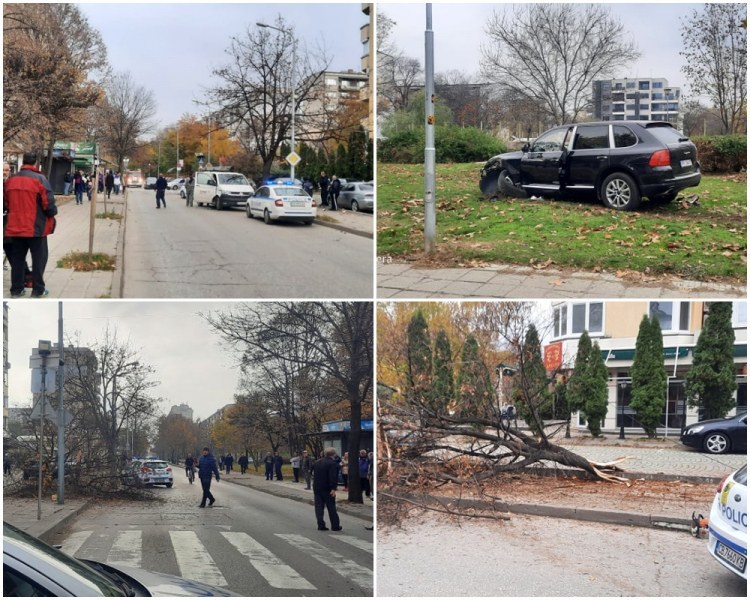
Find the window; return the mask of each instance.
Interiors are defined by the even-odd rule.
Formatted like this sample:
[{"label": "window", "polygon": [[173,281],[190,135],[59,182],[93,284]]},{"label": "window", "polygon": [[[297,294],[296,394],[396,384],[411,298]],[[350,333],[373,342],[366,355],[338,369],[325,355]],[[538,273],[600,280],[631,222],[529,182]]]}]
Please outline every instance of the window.
[{"label": "window", "polygon": [[648,81],[639,81],[638,88],[640,90],[649,90],[650,86],[650,82]]},{"label": "window", "polygon": [[560,305],[562,306],[555,307],[553,315],[554,319],[554,336],[557,338],[562,337],[567,334],[567,305]]},{"label": "window", "polygon": [[732,321],[733,327],[747,327],[747,301],[734,301],[732,304],[733,308],[732,313]]},{"label": "window", "polygon": [[616,125],[613,128],[615,143],[615,148],[620,148],[629,147],[635,145],[638,141],[636,136],[628,127]]},{"label": "window", "polygon": [[609,126],[605,125],[598,126],[582,126],[577,129],[574,146],[574,149],[609,149]]},{"label": "window", "polygon": [[652,87],[655,89],[659,89],[663,88],[663,82],[661,82],[655,81],[654,83],[653,81]]},{"label": "window", "polygon": [[664,98],[664,94],[662,93],[653,93],[652,96],[652,100],[663,100]]},{"label": "window", "polygon": [[686,331],[689,329],[690,309],[690,302],[673,302],[657,301],[649,303],[649,317],[656,316],[659,321],[662,331]]},{"label": "window", "polygon": [[603,333],[603,302],[583,303],[568,303],[556,306],[553,313],[554,321],[554,336],[557,338],[573,335],[578,336],[585,330],[592,334],[599,334]]},{"label": "window", "polygon": [[617,104],[613,104],[613,112],[624,112],[625,108],[625,106],[623,103],[619,103]]},{"label": "window", "polygon": [[582,333],[585,329],[586,309],[586,305],[581,304],[577,304],[572,306],[572,331],[574,334],[578,334]]},{"label": "window", "polygon": [[205,172],[198,172],[197,175],[196,180],[196,184],[201,185],[207,185],[210,178],[209,174]]},{"label": "window", "polygon": [[568,130],[565,128],[559,128],[546,133],[539,137],[534,143],[531,149],[531,152],[544,152],[561,151],[563,142]]},{"label": "window", "polygon": [[636,84],[635,83],[634,81],[628,81],[626,84],[626,88],[629,89],[635,89]]}]

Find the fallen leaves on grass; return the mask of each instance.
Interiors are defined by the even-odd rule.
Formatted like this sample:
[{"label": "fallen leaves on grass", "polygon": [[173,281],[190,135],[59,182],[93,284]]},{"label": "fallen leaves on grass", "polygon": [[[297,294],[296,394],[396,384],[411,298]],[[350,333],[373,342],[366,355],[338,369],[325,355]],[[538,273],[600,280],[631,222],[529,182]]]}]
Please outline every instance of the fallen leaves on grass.
[{"label": "fallen leaves on grass", "polygon": [[115,257],[105,254],[89,254],[85,252],[72,252],[59,259],[57,265],[61,268],[68,268],[78,272],[103,271],[113,271],[115,268]]}]

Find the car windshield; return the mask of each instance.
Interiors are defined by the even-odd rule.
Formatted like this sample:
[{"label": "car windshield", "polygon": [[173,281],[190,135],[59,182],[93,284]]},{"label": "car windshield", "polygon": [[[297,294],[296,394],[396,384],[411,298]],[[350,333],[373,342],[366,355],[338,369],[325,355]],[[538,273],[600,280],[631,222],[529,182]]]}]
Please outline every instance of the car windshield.
[{"label": "car windshield", "polygon": [[743,485],[747,485],[747,464],[746,466],[741,467],[738,471],[734,473],[733,478],[736,482]]},{"label": "car windshield", "polygon": [[247,180],[244,175],[232,173],[228,174],[221,174],[221,173],[217,175],[219,184],[240,185],[249,185]]},{"label": "car windshield", "polygon": [[309,197],[307,193],[301,187],[287,186],[274,186],[273,189],[277,196],[283,196],[287,197],[292,196]]},{"label": "car windshield", "polygon": [[59,550],[50,546],[28,534],[4,522],[4,537],[13,540],[24,547],[26,551],[38,555],[40,561],[48,564],[52,563],[56,568],[70,576],[97,590],[101,596],[123,596],[125,591],[108,578],[83,563]]},{"label": "car windshield", "polygon": [[168,466],[166,462],[162,461],[148,461],[143,463],[143,466],[153,469],[164,469]]},{"label": "car windshield", "polygon": [[362,191],[368,192],[369,191],[373,191],[373,185],[369,184],[358,184],[358,189]]}]

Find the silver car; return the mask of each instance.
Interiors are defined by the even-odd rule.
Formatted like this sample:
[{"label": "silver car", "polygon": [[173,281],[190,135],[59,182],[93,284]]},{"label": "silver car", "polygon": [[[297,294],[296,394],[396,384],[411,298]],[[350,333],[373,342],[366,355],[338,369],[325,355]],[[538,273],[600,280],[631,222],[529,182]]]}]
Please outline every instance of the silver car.
[{"label": "silver car", "polygon": [[182,596],[186,597],[207,596],[237,596],[228,590],[173,576],[120,565],[116,567],[95,561],[77,559],[4,522],[3,551],[3,597],[63,596],[84,597],[129,596]]},{"label": "silver car", "polygon": [[361,182],[349,182],[342,185],[338,201],[339,208],[348,208],[355,212],[364,210],[369,211],[373,211],[374,207],[374,188],[372,184]]}]

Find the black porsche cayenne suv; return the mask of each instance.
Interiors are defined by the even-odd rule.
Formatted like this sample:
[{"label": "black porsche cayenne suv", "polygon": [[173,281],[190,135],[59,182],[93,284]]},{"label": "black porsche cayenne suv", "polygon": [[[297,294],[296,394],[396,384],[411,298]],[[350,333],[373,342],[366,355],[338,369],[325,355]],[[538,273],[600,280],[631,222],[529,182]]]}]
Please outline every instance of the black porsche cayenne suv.
[{"label": "black porsche cayenne suv", "polygon": [[673,200],[681,190],[700,185],[701,175],[695,145],[668,122],[652,121],[620,121],[574,124],[557,127],[546,132],[534,141],[527,150],[502,154],[491,158],[481,170],[480,189],[485,196],[493,197],[499,194],[520,197],[531,195],[556,197],[567,196],[577,192],[595,192],[604,205],[616,210],[628,211],[638,209],[643,196],[655,201],[669,202]]}]

